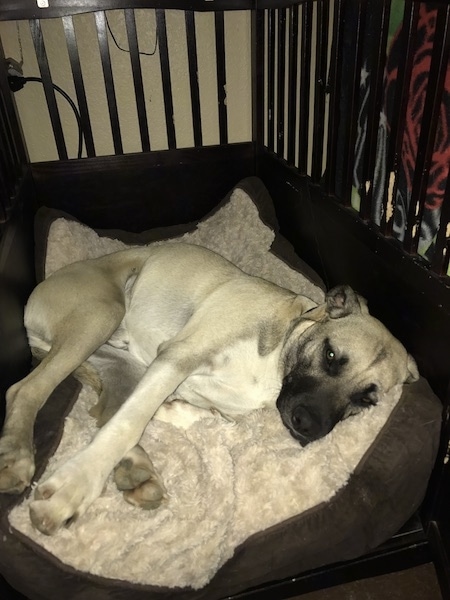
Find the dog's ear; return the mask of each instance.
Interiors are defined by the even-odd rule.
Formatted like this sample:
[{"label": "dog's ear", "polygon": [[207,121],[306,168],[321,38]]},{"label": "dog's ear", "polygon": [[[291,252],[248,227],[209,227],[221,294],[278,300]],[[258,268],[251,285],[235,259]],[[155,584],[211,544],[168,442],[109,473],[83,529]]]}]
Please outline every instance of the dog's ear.
[{"label": "dog's ear", "polygon": [[405,381],[405,383],[412,383],[418,380],[420,376],[417,365],[413,357],[408,353],[407,358],[407,377]]},{"label": "dog's ear", "polygon": [[333,288],[326,294],[326,310],[330,318],[334,319],[344,317],[351,314],[368,314],[367,302],[362,297],[355,293],[351,287],[346,285],[341,285]]}]

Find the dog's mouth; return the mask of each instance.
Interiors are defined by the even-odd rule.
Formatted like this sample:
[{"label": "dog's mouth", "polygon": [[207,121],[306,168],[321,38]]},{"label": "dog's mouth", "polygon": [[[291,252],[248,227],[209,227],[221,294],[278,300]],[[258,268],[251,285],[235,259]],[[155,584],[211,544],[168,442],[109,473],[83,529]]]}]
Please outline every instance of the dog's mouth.
[{"label": "dog's mouth", "polygon": [[297,423],[295,418],[294,420],[290,414],[280,413],[281,418],[284,425],[294,439],[298,441],[302,447],[304,447],[320,438],[325,436],[327,432],[322,435],[311,435],[310,433],[302,432],[303,430],[301,424]]},{"label": "dog's mouth", "polygon": [[285,426],[293,438],[299,442],[302,447],[304,447],[311,443],[313,440],[308,438],[297,431],[295,430],[289,422],[282,418],[282,421]]}]

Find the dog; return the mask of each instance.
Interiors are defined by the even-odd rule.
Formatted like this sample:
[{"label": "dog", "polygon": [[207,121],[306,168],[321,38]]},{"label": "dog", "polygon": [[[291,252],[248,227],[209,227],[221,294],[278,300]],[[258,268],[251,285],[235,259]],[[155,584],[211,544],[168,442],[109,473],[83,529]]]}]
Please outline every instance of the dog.
[{"label": "dog", "polygon": [[72,372],[96,382],[101,396],[94,412],[101,427],[90,444],[55,471],[46,481],[37,486],[29,511],[33,525],[44,534],[52,534],[81,515],[101,493],[110,472],[128,501],[143,508],[156,508],[165,496],[164,485],[139,441],[148,422],[162,404],[178,398],[203,409],[212,409],[231,419],[255,409],[276,406],[287,429],[303,446],[328,434],[336,423],[374,404],[395,385],[415,381],[419,375],[413,358],[379,321],[369,315],[366,302],[346,285],[331,289],[321,305],[260,278],[248,275],[214,252],[195,245],[166,243],[158,246],[135,248],[65,266],[37,286],[30,297],[25,310],[25,325],[33,352],[44,358],[29,375],[9,388],[6,397],[6,417],[0,442],[0,492],[20,493],[30,484],[34,473],[33,427],[37,413],[57,385]]}]

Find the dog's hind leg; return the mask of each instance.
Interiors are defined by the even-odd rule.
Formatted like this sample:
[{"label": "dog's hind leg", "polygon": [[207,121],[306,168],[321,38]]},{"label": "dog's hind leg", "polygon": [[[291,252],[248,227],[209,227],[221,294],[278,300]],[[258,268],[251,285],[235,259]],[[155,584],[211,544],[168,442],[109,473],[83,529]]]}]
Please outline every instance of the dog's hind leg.
[{"label": "dog's hind leg", "polygon": [[9,493],[20,493],[30,484],[35,470],[33,445],[34,423],[38,412],[57,385],[76,369],[104,340],[99,338],[99,330],[104,332],[102,337],[109,337],[114,326],[110,316],[106,317],[104,327],[97,326],[94,334],[89,320],[78,314],[78,325],[75,331],[70,332],[66,331],[63,335],[55,337],[48,353],[41,362],[27,377],[10,387],[6,395],[6,416],[0,443],[0,492]]},{"label": "dog's hind leg", "polygon": [[34,472],[33,441],[33,429],[36,415],[56,386],[75,370],[117,330],[125,313],[125,290],[148,258],[149,251],[137,249],[116,253],[99,258],[71,264],[59,270],[37,286],[31,295],[25,311],[25,323],[31,344],[49,352],[37,368],[21,381],[10,387],[6,395],[6,417],[0,442],[0,492],[19,493],[29,485]]},{"label": "dog's hind leg", "polygon": [[61,316],[57,322],[52,324],[52,329],[49,336],[48,353],[42,361],[29,375],[9,388],[6,395],[6,416],[0,443],[0,492],[9,493],[21,493],[30,483],[35,470],[33,444],[34,423],[38,412],[56,387],[81,364],[103,343],[108,339],[120,323],[123,316],[124,308],[120,302],[112,302],[108,308],[100,301],[94,324],[91,310],[95,311],[95,298],[89,298],[91,304],[88,309],[83,305]]}]

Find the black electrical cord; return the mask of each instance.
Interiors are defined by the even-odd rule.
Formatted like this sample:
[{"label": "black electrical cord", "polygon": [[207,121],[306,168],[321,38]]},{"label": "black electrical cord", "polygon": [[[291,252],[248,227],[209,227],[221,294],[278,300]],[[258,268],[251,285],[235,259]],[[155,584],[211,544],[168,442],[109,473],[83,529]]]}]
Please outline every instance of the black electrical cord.
[{"label": "black electrical cord", "polygon": [[[23,88],[26,82],[36,82],[43,83],[42,79],[38,77],[24,77],[21,75],[23,62],[23,55],[22,46],[18,22],[16,23],[20,48],[21,60],[19,64],[19,72],[15,71],[8,75],[9,88],[14,92],[18,91]],[[80,115],[76,105],[68,94],[61,88],[52,82],[53,88],[65,98],[73,110],[78,126],[78,145],[77,158],[81,158],[82,154],[82,149],[84,134]],[[130,53],[129,49],[120,46],[111,28],[107,14],[106,17],[106,22],[109,33],[114,43],[118,49],[124,52]],[[158,37],[156,33],[154,49],[150,52],[138,51],[138,55],[149,56],[154,56],[158,47]]]},{"label": "black electrical cord", "polygon": [[[81,119],[77,106],[68,94],[60,87],[52,82],[53,89],[64,97],[71,107],[74,113],[78,127],[78,143],[77,158],[81,158],[82,154],[83,136],[83,131]],[[23,88],[26,82],[36,82],[43,83],[42,78],[36,77],[25,77],[13,75],[9,75],[8,78],[10,89],[15,92]]]},{"label": "black electrical cord", "polygon": [[[68,94],[61,88],[57,85],[52,82],[53,89],[61,94],[67,101],[71,107],[74,113],[75,117],[77,121],[78,129],[78,143],[77,158],[81,158],[82,154],[83,134],[81,119],[78,109],[74,102]],[[35,77],[24,77],[25,82],[38,82],[43,83],[41,78]]]}]

